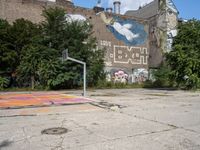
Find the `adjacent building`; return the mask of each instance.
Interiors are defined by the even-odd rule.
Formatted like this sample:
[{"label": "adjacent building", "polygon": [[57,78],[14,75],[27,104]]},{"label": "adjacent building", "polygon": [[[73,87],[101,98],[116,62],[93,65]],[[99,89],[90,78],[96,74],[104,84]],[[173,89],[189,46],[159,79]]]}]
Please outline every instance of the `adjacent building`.
[{"label": "adjacent building", "polygon": [[105,49],[105,70],[107,73],[107,80],[117,82],[141,82],[146,80],[149,76],[149,70],[152,68],[157,68],[163,60],[163,54],[171,50],[173,38],[177,33],[176,27],[177,25],[177,18],[178,12],[172,0],[156,0],[136,10],[132,10],[125,13],[125,15],[120,15],[120,6],[123,1],[116,0],[113,4],[113,8],[109,8],[105,9],[101,7],[100,0],[93,9],[90,9],[74,6],[73,1],[69,0],[57,0],[53,2],[45,0],[0,0],[0,18],[6,19],[10,22],[12,22],[19,18],[24,18],[37,23],[43,21],[42,12],[45,7],[63,7],[66,11],[67,19],[83,21],[87,21],[93,25],[94,35],[97,39],[97,48]]}]

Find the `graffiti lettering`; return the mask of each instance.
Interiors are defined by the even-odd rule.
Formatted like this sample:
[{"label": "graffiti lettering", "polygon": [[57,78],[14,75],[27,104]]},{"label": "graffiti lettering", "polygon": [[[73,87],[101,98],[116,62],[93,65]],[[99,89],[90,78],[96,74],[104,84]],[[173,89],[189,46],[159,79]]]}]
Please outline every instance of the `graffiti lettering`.
[{"label": "graffiti lettering", "polygon": [[107,73],[106,78],[106,79],[108,82],[119,83],[124,83],[124,84],[128,83],[128,79],[129,77],[128,73],[126,73],[123,69],[115,70],[111,69],[111,72]]},{"label": "graffiti lettering", "polygon": [[111,47],[112,46],[110,41],[101,40],[100,42],[101,46]]},{"label": "graffiti lettering", "polygon": [[140,83],[145,82],[148,78],[148,74],[149,74],[147,69],[143,68],[138,68],[140,69],[134,69],[132,76],[132,83]]},{"label": "graffiti lettering", "polygon": [[108,66],[112,66],[112,62],[105,62],[105,65]]},{"label": "graffiti lettering", "polygon": [[114,61],[115,63],[119,63],[130,64],[128,63],[135,64],[142,64],[147,65],[148,63],[148,53],[147,48],[133,47],[124,46],[120,46],[114,45]]}]

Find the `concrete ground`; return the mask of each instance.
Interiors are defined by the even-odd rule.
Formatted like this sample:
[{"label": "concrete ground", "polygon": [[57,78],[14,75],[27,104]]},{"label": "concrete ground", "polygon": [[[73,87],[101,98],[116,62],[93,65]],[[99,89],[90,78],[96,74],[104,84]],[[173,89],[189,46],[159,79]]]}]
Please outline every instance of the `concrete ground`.
[{"label": "concrete ground", "polygon": [[[101,90],[89,91],[88,94],[89,98],[93,99],[92,101],[77,105],[55,106],[31,108],[13,109],[0,109],[0,150],[87,150],[200,150],[200,92],[194,92],[158,90],[134,89],[120,89],[118,90]],[[62,134],[56,133],[63,130],[54,129],[49,132],[43,131],[52,127],[59,127],[66,128],[66,133]],[[81,91],[62,92],[65,93],[77,95],[80,95]]]}]

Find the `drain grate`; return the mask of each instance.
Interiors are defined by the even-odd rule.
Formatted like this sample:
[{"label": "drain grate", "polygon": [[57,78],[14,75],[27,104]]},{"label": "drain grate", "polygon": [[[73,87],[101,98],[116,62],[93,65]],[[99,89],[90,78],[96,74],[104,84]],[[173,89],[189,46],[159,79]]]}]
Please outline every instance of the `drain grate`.
[{"label": "drain grate", "polygon": [[64,134],[68,132],[68,129],[60,127],[54,127],[56,128],[52,128],[46,129],[41,131],[42,134],[53,135],[59,135]]}]

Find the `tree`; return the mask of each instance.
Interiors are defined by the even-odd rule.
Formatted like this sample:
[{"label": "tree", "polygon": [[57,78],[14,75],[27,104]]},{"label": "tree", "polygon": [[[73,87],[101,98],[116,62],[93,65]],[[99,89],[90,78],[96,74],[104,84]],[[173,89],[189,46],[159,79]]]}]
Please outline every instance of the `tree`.
[{"label": "tree", "polygon": [[7,78],[3,77],[0,76],[0,90],[4,89],[8,84],[8,82],[9,82]]},{"label": "tree", "polygon": [[11,28],[11,27],[7,21],[5,20],[0,19],[0,38],[1,36],[0,41],[0,72],[4,72],[3,73],[7,72],[11,72],[12,69],[13,71],[13,66],[15,66],[15,61],[17,57],[17,54],[12,47],[12,44],[10,38],[9,32]]},{"label": "tree", "polygon": [[178,35],[175,37],[173,45],[173,49],[167,56],[167,61],[172,70],[171,74],[171,78],[177,82],[178,86],[183,86],[187,88],[196,88],[199,86],[200,82],[200,21],[194,19],[187,22],[183,22],[179,24],[178,29]]},{"label": "tree", "polygon": [[154,87],[169,87],[173,86],[173,81],[170,80],[170,76],[171,70],[169,66],[164,62],[160,65],[159,69],[153,70],[152,73],[153,77],[152,75],[154,81],[153,84]]},{"label": "tree", "polygon": [[44,9],[42,16],[43,15],[45,19],[41,24],[43,31],[44,39],[43,44],[49,45],[51,47],[60,51],[60,55],[64,47],[60,47],[63,45],[63,41],[67,39],[64,39],[66,31],[66,23],[67,23],[65,15],[65,10],[57,7],[56,8],[52,8]]},{"label": "tree", "polygon": [[0,20],[0,51],[1,55],[0,56],[1,66],[0,71],[5,70],[9,70],[9,74],[17,75],[17,79],[20,86],[32,86],[33,89],[37,85],[44,87],[57,89],[60,88],[73,88],[82,85],[82,73],[83,67],[80,65],[69,61],[63,62],[61,60],[63,50],[68,49],[71,57],[81,60],[87,63],[88,77],[88,83],[91,85],[96,84],[99,79],[103,76],[104,61],[103,60],[104,55],[102,50],[96,49],[96,39],[92,35],[92,26],[86,21],[68,21],[66,17],[64,9],[58,8],[49,8],[44,10],[43,15],[46,20],[39,24],[35,24],[29,21],[22,19],[17,19],[11,26],[6,20]]},{"label": "tree", "polygon": [[[88,75],[88,84],[96,84],[98,79],[102,77],[104,65],[103,59],[104,55],[103,51],[96,49],[96,39],[92,37],[92,26],[86,21],[67,21],[64,9],[58,8],[50,8],[44,10],[43,15],[46,19],[42,24],[43,29],[45,38],[45,43],[51,46],[51,48],[57,49],[59,53],[58,57],[60,57],[64,49],[68,49],[70,56],[77,59],[81,60],[87,63]],[[60,73],[62,74],[57,74],[57,77],[54,77],[54,81],[49,83],[60,83],[61,85],[65,84],[66,87],[76,86],[80,85],[80,82],[82,78],[81,74],[83,69],[80,65],[69,61],[65,63],[65,66],[62,63],[59,68],[64,71]],[[62,75],[62,82],[58,81],[60,78]],[[64,70],[62,69],[64,66],[65,68]]]},{"label": "tree", "polygon": [[0,54],[1,52],[0,59],[0,70],[1,74],[10,78],[10,87],[12,84],[12,74],[16,74],[15,73],[21,61],[22,55],[22,50],[24,47],[32,42],[32,38],[39,34],[40,34],[39,26],[27,20],[22,19],[18,19],[11,25],[5,20],[0,20],[0,38],[1,36],[0,43]]},{"label": "tree", "polygon": [[[38,25],[33,23],[30,21],[23,19],[17,19],[14,23],[13,21],[13,25],[11,25],[7,33],[8,37],[6,40],[7,43],[9,43],[9,49],[8,56],[11,52],[15,53],[12,55],[13,60],[14,61],[8,61],[13,63],[11,67],[13,72],[14,71],[15,71],[20,62],[21,58],[21,54],[23,47],[31,43],[32,42],[32,38],[39,34],[40,34],[40,30]],[[15,56],[14,58],[13,56],[14,54]]]},{"label": "tree", "polygon": [[31,79],[31,83],[32,89],[34,89],[36,80],[39,84],[41,84],[39,78],[40,78],[40,74],[39,71],[41,68],[41,63],[45,61],[50,66],[49,61],[54,60],[56,59],[55,55],[57,54],[57,51],[55,50],[42,45],[32,43],[28,45],[23,48],[22,56],[20,64],[18,67],[18,72],[20,76],[17,78],[21,78],[21,80],[30,81]]}]

